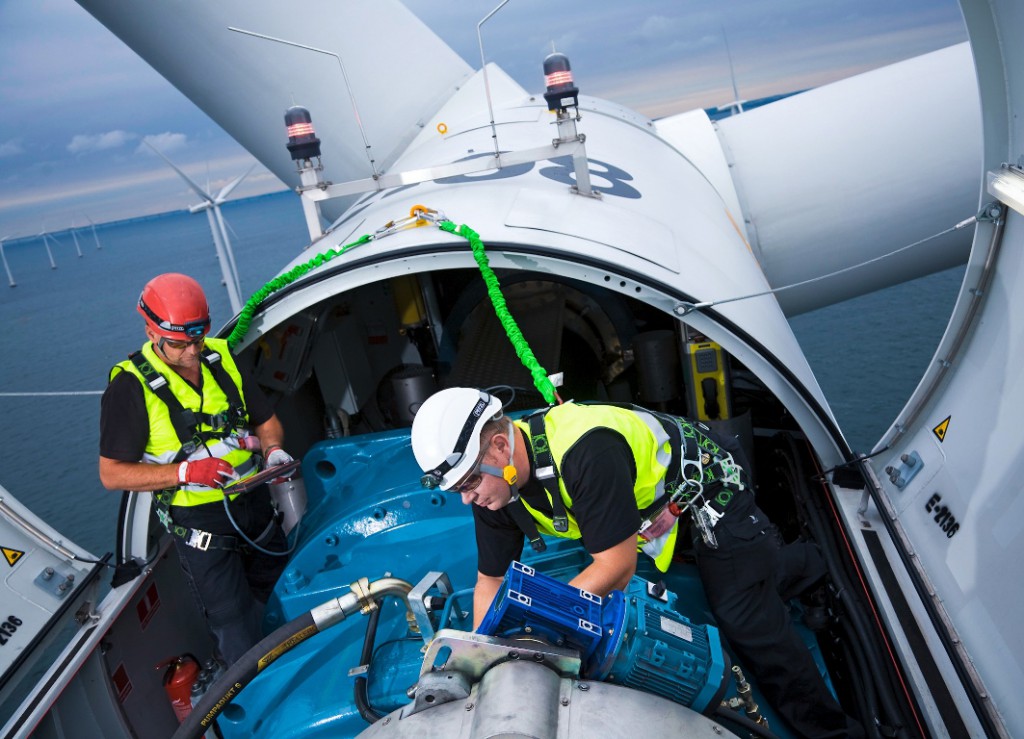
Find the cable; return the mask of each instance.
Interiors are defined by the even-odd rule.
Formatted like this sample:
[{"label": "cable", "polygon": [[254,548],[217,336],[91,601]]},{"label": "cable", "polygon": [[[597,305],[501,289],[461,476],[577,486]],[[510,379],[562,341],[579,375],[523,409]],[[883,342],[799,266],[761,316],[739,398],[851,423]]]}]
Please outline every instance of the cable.
[{"label": "cable", "polygon": [[[866,594],[868,606],[873,608],[863,574],[859,569],[850,543],[834,509],[832,515],[849,556],[844,558],[838,550],[840,544],[829,534],[824,512],[820,509],[816,499],[812,499],[804,478],[798,474],[795,462],[801,455],[792,436],[785,434],[786,454],[781,455],[787,463],[786,471],[803,506],[814,540],[818,542],[832,580],[838,589],[835,598],[844,608],[849,628],[858,638],[846,641],[851,650],[860,648],[869,670],[856,688],[865,689],[871,686],[880,702],[881,718],[894,727],[897,736],[909,736],[908,727],[917,728],[917,737],[925,735],[916,707],[900,672],[892,647],[876,613],[874,618],[879,629],[875,632],[870,628],[870,619],[864,612],[864,607],[854,595],[862,592]],[[861,589],[853,589],[846,578],[844,562],[851,564]],[[878,633],[891,659],[887,660],[876,639],[871,638],[871,633]],[[906,703],[897,703],[896,694],[902,694]],[[888,683],[879,690],[878,685],[883,680]],[[825,498],[831,507],[831,500],[826,491]]]},{"label": "cable", "polygon": [[736,712],[719,704],[714,711],[713,715],[728,721],[736,723],[744,729],[765,739],[779,739],[779,737],[769,729],[762,725]]},{"label": "cable", "polygon": [[[369,702],[367,692],[367,684],[368,680],[366,676],[362,675],[355,678],[354,683],[354,698],[357,709],[364,720],[371,725],[385,715],[375,710]],[[380,617],[383,599],[376,602],[376,607],[369,615],[360,658],[360,664],[368,669],[372,661],[377,627]]]},{"label": "cable", "polygon": [[[396,578],[385,577],[370,583],[364,578],[351,584],[349,593],[321,604],[281,626],[250,649],[212,684],[188,717],[173,734],[172,739],[197,739],[210,728],[216,718],[260,672],[284,654],[303,642],[358,613],[370,602],[392,595],[402,598],[408,611],[407,595],[413,585]],[[406,618],[414,619],[410,610]]]},{"label": "cable", "polygon": [[751,294],[686,305],[686,313],[705,308],[779,293],[786,290],[810,284],[836,276],[888,258],[907,250],[966,227],[977,222],[977,216],[971,216],[944,230],[892,251],[850,266],[828,273],[769,290]]},{"label": "cable", "polygon": [[287,557],[293,553],[299,541],[298,533],[301,522],[297,522],[294,528],[295,536],[292,545],[284,551],[276,552],[264,548],[248,537],[236,521],[230,511],[229,504],[229,495],[224,495],[222,499],[223,501],[224,509],[229,521],[234,529],[247,544],[258,551],[270,556],[281,557]]}]

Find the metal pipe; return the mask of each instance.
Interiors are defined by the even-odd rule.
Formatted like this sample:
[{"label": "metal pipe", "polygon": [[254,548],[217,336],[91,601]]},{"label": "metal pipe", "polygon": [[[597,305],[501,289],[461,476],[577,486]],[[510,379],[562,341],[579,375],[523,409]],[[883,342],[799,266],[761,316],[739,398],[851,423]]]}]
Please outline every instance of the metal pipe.
[{"label": "metal pipe", "polygon": [[483,47],[481,29],[482,25],[499,11],[503,7],[510,1],[508,0],[502,0],[502,2],[483,18],[477,25],[477,32],[481,61],[481,70],[483,74],[485,89],[485,94],[488,107],[495,157],[500,157],[500,153],[498,143],[492,101],[489,84]]}]

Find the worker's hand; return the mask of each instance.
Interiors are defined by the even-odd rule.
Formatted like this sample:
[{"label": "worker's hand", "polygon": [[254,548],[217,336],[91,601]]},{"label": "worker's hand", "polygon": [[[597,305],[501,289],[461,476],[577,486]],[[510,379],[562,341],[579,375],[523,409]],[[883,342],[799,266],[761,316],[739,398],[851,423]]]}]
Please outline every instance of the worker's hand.
[{"label": "worker's hand", "polygon": [[178,480],[180,484],[200,485],[212,488],[221,488],[228,482],[238,480],[238,475],[232,466],[222,459],[214,457],[182,462],[178,469]]},{"label": "worker's hand", "polygon": [[[265,459],[265,466],[267,469],[293,462],[293,457],[278,446],[272,446],[267,451]],[[277,478],[273,482],[282,482],[291,478],[294,474],[294,470],[292,470]]]}]

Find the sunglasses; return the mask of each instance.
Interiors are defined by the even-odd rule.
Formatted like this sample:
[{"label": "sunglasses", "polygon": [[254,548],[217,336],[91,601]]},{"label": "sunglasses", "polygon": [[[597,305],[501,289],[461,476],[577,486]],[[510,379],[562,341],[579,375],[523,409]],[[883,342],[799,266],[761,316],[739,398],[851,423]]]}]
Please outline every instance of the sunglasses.
[{"label": "sunglasses", "polygon": [[183,351],[187,348],[194,345],[201,344],[205,341],[205,336],[199,336],[201,337],[187,341],[182,341],[172,340],[161,337],[159,344],[159,346],[162,350],[168,347],[177,351]]}]

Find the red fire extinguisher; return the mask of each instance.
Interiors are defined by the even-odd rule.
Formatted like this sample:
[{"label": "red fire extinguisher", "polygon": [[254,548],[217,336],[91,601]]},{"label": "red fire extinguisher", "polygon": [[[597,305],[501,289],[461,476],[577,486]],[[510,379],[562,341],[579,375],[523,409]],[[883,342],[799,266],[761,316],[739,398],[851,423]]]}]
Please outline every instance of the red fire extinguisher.
[{"label": "red fire extinguisher", "polygon": [[200,671],[200,666],[197,660],[190,654],[185,654],[178,657],[172,658],[157,665],[157,669],[167,666],[163,679],[163,685],[179,723],[183,723],[192,711],[191,696],[192,687],[195,682]]}]

